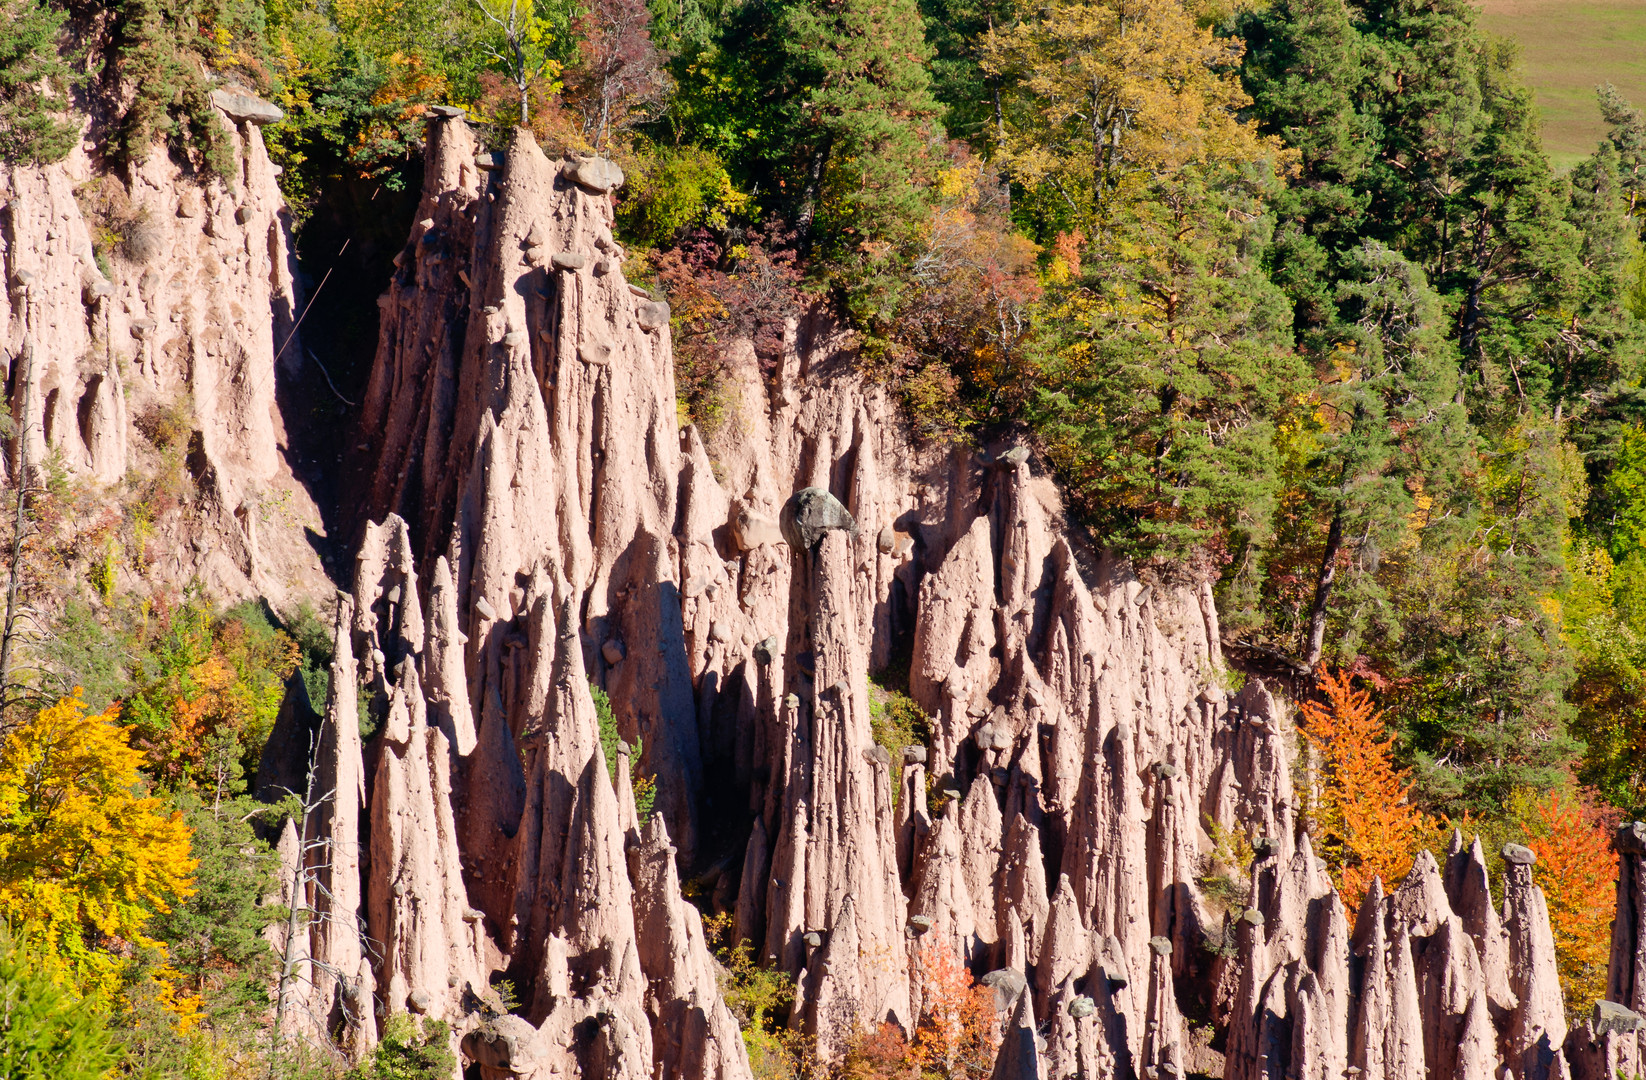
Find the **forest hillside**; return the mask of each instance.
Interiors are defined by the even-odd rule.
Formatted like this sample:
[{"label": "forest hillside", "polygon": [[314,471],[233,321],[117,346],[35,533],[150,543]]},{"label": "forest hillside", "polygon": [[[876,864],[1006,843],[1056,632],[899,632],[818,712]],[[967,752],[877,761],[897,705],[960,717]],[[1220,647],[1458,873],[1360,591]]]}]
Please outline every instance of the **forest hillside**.
[{"label": "forest hillside", "polygon": [[997,1077],[1600,1078],[1646,1071],[1646,393],[1646,114],[1610,84],[1593,87],[1605,137],[1556,170],[1516,44],[1489,34],[1465,0],[1051,0],[0,0],[0,358],[6,366],[0,675],[0,1075],[23,1077]]}]

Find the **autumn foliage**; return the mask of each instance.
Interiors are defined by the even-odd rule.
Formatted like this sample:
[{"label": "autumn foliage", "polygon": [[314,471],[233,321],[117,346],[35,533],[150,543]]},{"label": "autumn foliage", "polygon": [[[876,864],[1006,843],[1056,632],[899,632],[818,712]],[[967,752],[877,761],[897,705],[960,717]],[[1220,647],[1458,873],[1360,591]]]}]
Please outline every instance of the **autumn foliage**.
[{"label": "autumn foliage", "polygon": [[976,983],[971,974],[948,948],[933,946],[922,949],[918,963],[922,999],[919,1019],[908,1059],[920,1075],[956,1080],[986,1077],[992,1073],[999,1037],[995,1029],[994,990]]},{"label": "autumn foliage", "polygon": [[191,893],[193,868],[188,827],[159,799],[142,795],[142,753],[128,745],[128,731],[117,724],[114,711],[89,716],[77,694],[40,712],[11,735],[0,754],[0,917],[53,949],[77,982],[92,989],[109,989],[119,973],[119,957],[109,947],[152,945],[143,931],[151,916]]},{"label": "autumn foliage", "polygon": [[833,1074],[841,1080],[913,1080],[979,1080],[992,1074],[999,1039],[994,1010],[994,990],[977,982],[950,949],[935,945],[922,948],[916,961],[921,1010],[912,1041],[895,1024],[885,1023],[859,1034],[848,1046],[845,1057]]},{"label": "autumn foliage", "polygon": [[915,1067],[911,1060],[911,1048],[898,1025],[883,1021],[879,1026],[858,1036],[849,1046],[838,1073],[840,1080],[900,1080],[914,1076]]},{"label": "autumn foliage", "polygon": [[1411,785],[1406,771],[1394,765],[1391,741],[1367,691],[1354,689],[1349,674],[1324,674],[1318,683],[1326,703],[1304,702],[1301,706],[1304,736],[1320,757],[1321,791],[1315,814],[1318,852],[1328,865],[1346,908],[1354,913],[1374,875],[1391,884],[1405,876],[1416,853],[1434,831],[1435,822],[1407,800]]},{"label": "autumn foliage", "polygon": [[121,721],[134,732],[136,744],[146,750],[148,772],[164,786],[173,787],[198,780],[206,764],[208,747],[214,740],[230,735],[240,747],[261,747],[271,729],[284,693],[284,681],[298,666],[300,649],[284,632],[256,628],[240,618],[225,618],[215,624],[209,608],[195,600],[156,612],[146,634],[151,657],[137,674],[135,690],[120,705]]},{"label": "autumn foliage", "polygon": [[1610,842],[1618,813],[1589,799],[1583,794],[1556,790],[1539,797],[1517,798],[1510,804],[1514,820],[1524,832],[1527,843],[1538,855],[1533,878],[1545,893],[1568,1015],[1580,1015],[1605,995],[1611,936],[1610,926],[1615,914],[1617,859]]},{"label": "autumn foliage", "polygon": [[723,244],[705,229],[692,229],[674,248],[657,256],[657,273],[672,306],[677,394],[689,419],[710,429],[718,423],[726,406],[727,346],[739,339],[750,341],[763,377],[774,378],[784,358],[786,322],[801,310],[800,273],[794,235],[776,225],[769,230],[749,229],[736,244]]}]

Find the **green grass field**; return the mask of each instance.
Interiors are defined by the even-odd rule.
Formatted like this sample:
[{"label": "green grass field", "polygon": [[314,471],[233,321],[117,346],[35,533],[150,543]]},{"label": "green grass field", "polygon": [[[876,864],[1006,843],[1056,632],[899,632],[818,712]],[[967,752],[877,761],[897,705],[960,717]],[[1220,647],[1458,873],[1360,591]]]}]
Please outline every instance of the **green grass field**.
[{"label": "green grass field", "polygon": [[1545,147],[1558,166],[1566,166],[1591,152],[1604,133],[1594,93],[1596,84],[1611,81],[1637,106],[1646,107],[1646,0],[1482,0],[1482,25],[1492,32],[1520,43],[1526,76],[1536,92],[1543,116]]}]

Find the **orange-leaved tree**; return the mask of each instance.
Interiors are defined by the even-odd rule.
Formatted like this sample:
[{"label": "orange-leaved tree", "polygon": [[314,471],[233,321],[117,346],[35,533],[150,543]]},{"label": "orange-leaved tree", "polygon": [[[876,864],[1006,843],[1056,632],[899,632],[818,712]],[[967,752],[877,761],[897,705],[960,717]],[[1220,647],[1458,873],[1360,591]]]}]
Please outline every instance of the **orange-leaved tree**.
[{"label": "orange-leaved tree", "polygon": [[918,959],[922,1000],[915,1036],[908,1053],[908,1062],[919,1075],[954,1080],[979,1080],[992,1074],[999,1038],[995,1029],[994,990],[978,983],[949,948],[935,943],[922,948]]},{"label": "orange-leaved tree", "polygon": [[1539,855],[1532,875],[1545,894],[1568,1015],[1580,1015],[1606,994],[1612,923],[1616,908],[1617,859],[1611,843],[1618,812],[1604,807],[1591,791],[1553,791],[1540,796],[1518,791],[1510,801],[1511,817],[1524,833],[1526,844]]},{"label": "orange-leaved tree", "polygon": [[1321,795],[1315,814],[1317,849],[1327,865],[1352,919],[1374,875],[1390,886],[1407,873],[1418,850],[1436,827],[1431,817],[1408,802],[1410,784],[1407,771],[1396,766],[1392,751],[1392,736],[1387,732],[1368,692],[1355,688],[1348,673],[1323,674],[1317,683],[1326,701],[1302,703],[1303,733],[1320,757]]},{"label": "orange-leaved tree", "polygon": [[85,992],[110,992],[118,981],[132,947],[154,945],[143,933],[150,917],[192,893],[190,833],[180,816],[158,799],[142,795],[141,752],[130,747],[128,731],[115,722],[115,711],[88,715],[77,693],[43,710],[12,733],[0,750],[0,919],[49,947],[65,973]]},{"label": "orange-leaved tree", "polygon": [[834,1075],[839,1080],[912,1080],[917,1075],[911,1059],[910,1046],[899,1027],[891,1022],[883,1022],[875,1028],[858,1033],[848,1044],[844,1058]]},{"label": "orange-leaved tree", "polygon": [[261,746],[271,729],[284,694],[284,680],[296,669],[301,653],[296,641],[249,610],[233,609],[216,618],[202,599],[193,596],[183,603],[157,611],[153,626],[144,628],[146,655],[135,676],[136,686],[121,705],[121,719],[147,753],[149,773],[166,788],[201,781],[212,742],[230,734],[242,746]]}]

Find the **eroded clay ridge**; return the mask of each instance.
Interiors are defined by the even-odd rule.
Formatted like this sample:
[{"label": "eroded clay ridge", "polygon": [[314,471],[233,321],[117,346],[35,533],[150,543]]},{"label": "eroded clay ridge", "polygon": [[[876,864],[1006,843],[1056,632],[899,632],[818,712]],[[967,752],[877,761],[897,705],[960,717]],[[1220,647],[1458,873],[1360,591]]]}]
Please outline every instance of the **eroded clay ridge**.
[{"label": "eroded clay ridge", "polygon": [[[283,609],[323,580],[301,530],[318,524],[318,513],[283,458],[286,438],[276,406],[276,366],[292,370],[306,356],[295,331],[297,293],[287,214],[258,126],[280,116],[267,102],[221,90],[212,96],[234,166],[231,175],[210,178],[185,173],[160,145],[141,161],[119,164],[95,159],[85,143],[57,165],[0,167],[0,354],[12,413],[26,434],[31,465],[53,456],[67,470],[100,485],[119,484],[137,461],[133,423],[150,408],[170,409],[178,448],[193,475],[195,504],[186,520],[162,514],[154,522],[149,577],[181,587],[199,577],[220,597],[267,596]],[[17,461],[16,439],[8,437],[3,467],[8,479]],[[267,511],[278,503],[278,523]]]},{"label": "eroded clay ridge", "polygon": [[[997,1077],[1465,1078],[1604,1077],[1637,1066],[1633,1013],[1613,1008],[1567,1032],[1544,901],[1519,850],[1494,909],[1479,845],[1423,862],[1388,896],[1376,885],[1352,924],[1298,824],[1291,781],[1294,732],[1260,682],[1226,696],[1209,587],[1143,583],[1063,530],[1056,492],[1020,448],[981,457],[918,448],[884,392],[856,377],[840,341],[809,321],[793,326],[781,368],[767,377],[742,345],[729,352],[735,401],[711,448],[676,420],[667,309],[625,282],[607,194],[621,178],[605,161],[551,162],[524,133],[500,155],[482,155],[461,119],[432,125],[423,206],[388,293],[367,413],[365,528],[353,594],[339,599],[334,695],[318,725],[321,788],[336,793],[309,833],[330,847],[285,840],[287,863],[311,862],[316,919],[296,951],[313,963],[290,1014],[325,1018],[357,1046],[370,1045],[385,1014],[407,1009],[447,1017],[483,1076],[743,1077],[750,1069],[683,875],[763,959],[799,977],[792,1024],[812,1034],[825,1061],[867,1024],[917,1021],[930,957],[947,949],[995,988],[1002,1036]],[[929,743],[889,753],[872,736],[868,675],[908,655],[910,692],[934,720]],[[1625,1006],[1646,1007],[1639,842],[1627,854],[1611,993]],[[1247,897],[1226,911],[1200,890],[1213,831],[1257,838]],[[590,684],[605,688],[639,761],[605,759]],[[499,1018],[482,1000],[497,973],[513,982],[518,1014]],[[629,779],[655,777],[658,813],[641,825]],[[369,687],[380,731],[362,744],[354,686]]]}]

